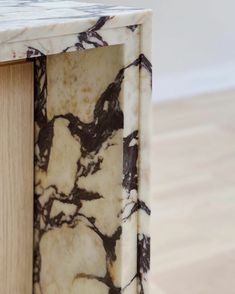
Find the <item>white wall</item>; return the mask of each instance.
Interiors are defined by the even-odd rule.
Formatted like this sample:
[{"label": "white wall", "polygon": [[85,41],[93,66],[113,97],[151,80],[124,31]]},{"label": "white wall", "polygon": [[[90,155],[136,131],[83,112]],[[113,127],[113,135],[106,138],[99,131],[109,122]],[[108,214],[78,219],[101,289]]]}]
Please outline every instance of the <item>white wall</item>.
[{"label": "white wall", "polygon": [[[148,7],[153,8],[154,12],[153,27],[154,25],[153,42],[153,62],[155,70],[155,91],[154,98],[160,100],[178,97],[188,95],[194,95],[198,93],[219,90],[224,88],[235,87],[235,0],[135,0],[99,0],[101,3]],[[87,2],[95,2],[93,1],[87,0]]]}]

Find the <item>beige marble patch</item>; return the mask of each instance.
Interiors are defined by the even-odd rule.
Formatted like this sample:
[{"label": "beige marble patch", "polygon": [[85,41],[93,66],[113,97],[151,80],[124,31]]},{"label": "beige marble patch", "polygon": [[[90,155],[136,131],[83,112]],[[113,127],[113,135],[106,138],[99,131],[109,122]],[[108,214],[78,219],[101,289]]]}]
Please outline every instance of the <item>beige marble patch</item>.
[{"label": "beige marble patch", "polygon": [[120,69],[124,67],[123,62],[123,47],[119,45],[101,48],[91,49],[83,51],[75,52],[64,54],[48,56],[47,66],[48,68],[48,105],[47,103],[49,119],[55,115],[60,114],[72,113],[80,118],[83,122],[88,123],[92,121],[94,108],[97,101],[110,83],[114,81],[116,76]]},{"label": "beige marble patch", "polygon": [[47,175],[46,174],[45,185],[46,187],[50,185],[56,185],[59,191],[69,195],[73,187],[75,179],[77,167],[77,162],[81,155],[79,142],[73,138],[68,128],[68,121],[64,119],[57,119],[54,124],[54,134],[51,151]]},{"label": "beige marble patch", "polygon": [[100,294],[108,294],[109,292],[109,291],[108,287],[104,284],[96,280],[88,279],[90,280],[84,279],[77,279],[73,284],[72,290],[71,294],[85,293]]},{"label": "beige marble patch", "polygon": [[101,276],[101,277],[105,275],[106,266],[105,261],[105,253],[102,242],[95,232],[82,223],[80,222],[76,228],[69,228],[65,226],[61,228],[55,229],[44,235],[41,241],[40,246],[42,257],[42,271],[41,276],[42,294],[49,294],[54,293],[59,294],[64,294],[73,293],[76,276],[79,273]]}]

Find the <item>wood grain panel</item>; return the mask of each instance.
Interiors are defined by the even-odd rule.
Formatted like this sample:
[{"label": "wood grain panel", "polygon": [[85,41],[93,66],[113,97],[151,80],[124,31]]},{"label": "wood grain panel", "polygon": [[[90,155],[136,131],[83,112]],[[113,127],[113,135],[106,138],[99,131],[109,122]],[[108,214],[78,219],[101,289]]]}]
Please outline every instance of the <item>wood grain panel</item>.
[{"label": "wood grain panel", "polygon": [[33,75],[32,64],[24,62],[10,65],[4,65],[0,66],[0,293],[9,294],[32,294],[32,259],[33,237],[33,79]]}]

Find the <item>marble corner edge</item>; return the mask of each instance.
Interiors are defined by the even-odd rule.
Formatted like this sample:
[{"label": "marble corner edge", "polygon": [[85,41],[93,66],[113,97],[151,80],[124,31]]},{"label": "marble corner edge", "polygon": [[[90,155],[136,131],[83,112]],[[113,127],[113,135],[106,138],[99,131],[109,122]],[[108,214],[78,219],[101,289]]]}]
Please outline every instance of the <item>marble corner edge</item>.
[{"label": "marble corner edge", "polygon": [[[140,278],[139,277],[138,293],[142,294],[146,294],[150,293],[150,278],[151,240],[150,232],[151,198],[150,165],[151,150],[150,146],[151,124],[151,110],[152,88],[152,14],[152,10],[146,10],[145,20],[140,27],[140,47],[142,62],[141,60],[140,73],[140,91],[139,95],[140,99],[139,116],[139,151],[140,155],[139,162],[139,196],[140,208],[138,218],[138,270]],[[140,204],[144,204],[150,210],[146,214],[146,209],[142,208]]]}]

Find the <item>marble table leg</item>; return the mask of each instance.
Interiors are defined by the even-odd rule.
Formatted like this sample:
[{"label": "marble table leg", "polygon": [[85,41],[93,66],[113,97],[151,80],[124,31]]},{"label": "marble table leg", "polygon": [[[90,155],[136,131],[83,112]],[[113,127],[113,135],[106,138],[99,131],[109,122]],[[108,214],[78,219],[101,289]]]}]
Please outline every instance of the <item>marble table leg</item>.
[{"label": "marble table leg", "polygon": [[148,293],[148,281],[150,242],[148,227],[148,219],[150,212],[148,194],[148,115],[147,100],[141,101],[145,95],[150,98],[151,86],[151,65],[145,55],[140,53],[141,41],[139,37],[142,28],[125,28],[130,35],[128,44],[121,44],[86,50],[58,54],[34,58],[35,98],[35,201],[34,234],[34,293],[39,294],[59,293],[63,294],[72,293],[112,294],[121,293]]}]

